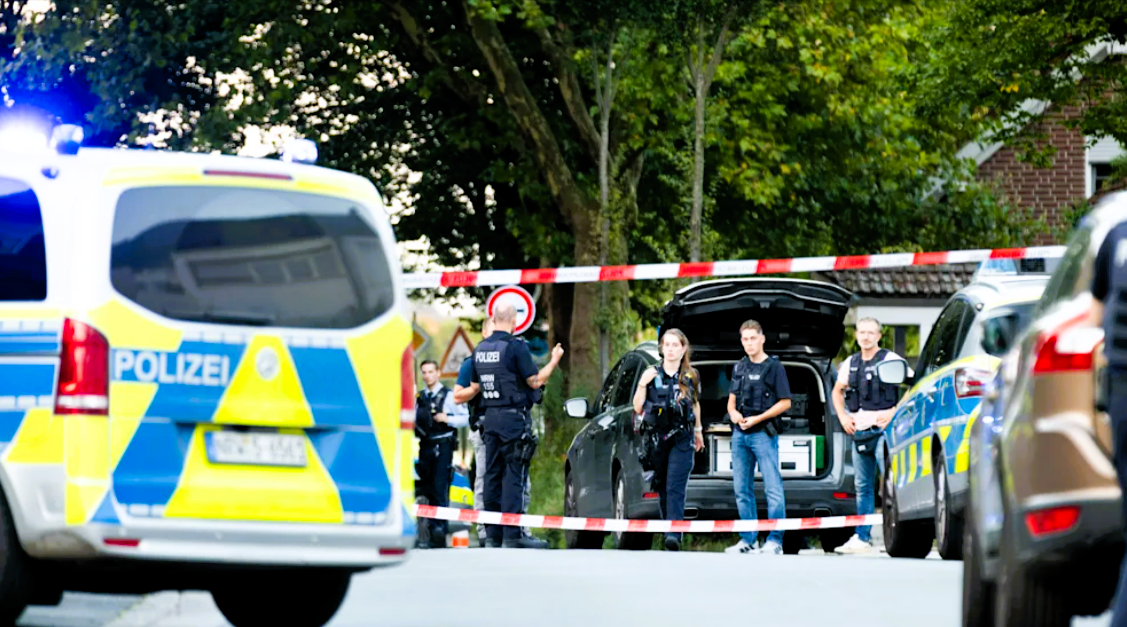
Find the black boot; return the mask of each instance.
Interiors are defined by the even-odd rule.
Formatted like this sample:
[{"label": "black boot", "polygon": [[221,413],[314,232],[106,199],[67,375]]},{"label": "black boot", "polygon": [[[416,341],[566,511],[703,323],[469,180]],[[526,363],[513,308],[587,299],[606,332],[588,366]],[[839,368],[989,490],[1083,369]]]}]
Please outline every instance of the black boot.
[{"label": "black boot", "polygon": [[503,548],[519,548],[542,549],[548,549],[548,542],[535,538],[521,537],[516,539],[505,539],[503,542]]}]

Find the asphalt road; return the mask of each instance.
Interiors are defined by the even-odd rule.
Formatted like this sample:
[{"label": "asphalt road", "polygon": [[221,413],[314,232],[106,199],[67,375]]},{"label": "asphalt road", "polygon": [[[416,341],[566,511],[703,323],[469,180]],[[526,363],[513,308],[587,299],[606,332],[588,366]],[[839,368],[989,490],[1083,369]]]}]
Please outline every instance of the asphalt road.
[{"label": "asphalt road", "polygon": [[[710,553],[689,553],[590,551],[523,551],[471,549],[415,552],[406,566],[355,576],[346,602],[329,627],[422,626],[499,627],[595,625],[714,625],[755,624],[803,627],[873,627],[877,626],[954,627],[960,624],[961,563],[935,560],[897,560],[881,557],[793,556],[738,556]],[[207,593],[160,593],[144,598],[70,594],[58,608],[31,608],[19,623],[25,627],[227,627]],[[1103,627],[1109,623],[1106,617],[1075,622],[1076,627]],[[492,591],[479,591],[487,582]]]}]

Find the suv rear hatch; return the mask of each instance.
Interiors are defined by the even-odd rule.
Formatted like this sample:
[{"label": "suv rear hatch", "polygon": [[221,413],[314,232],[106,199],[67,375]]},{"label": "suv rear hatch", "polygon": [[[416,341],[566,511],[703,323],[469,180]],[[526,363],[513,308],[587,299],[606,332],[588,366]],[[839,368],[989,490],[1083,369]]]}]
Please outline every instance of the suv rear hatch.
[{"label": "suv rear hatch", "polygon": [[295,187],[235,187],[228,182],[215,186],[191,185],[126,189],[116,203],[109,277],[116,297],[90,314],[95,330],[106,335],[110,350],[110,469],[115,500],[131,515],[140,517],[381,524],[395,505],[391,478],[401,473],[400,405],[414,396],[409,325],[396,313],[392,258],[368,207],[340,197],[294,191]]},{"label": "suv rear hatch", "polygon": [[812,281],[780,279],[745,279],[703,282],[680,290],[663,310],[662,329],[677,328],[684,332],[691,342],[694,365],[702,377],[702,423],[706,432],[706,449],[697,454],[693,475],[731,476],[730,423],[727,417],[727,401],[733,366],[744,355],[738,329],[745,320],[756,320],[764,327],[766,353],[781,358],[792,390],[792,407],[782,416],[786,429],[780,439],[780,462],[784,478],[811,478],[824,475],[832,467],[827,425],[830,408],[825,379],[830,360],[839,352],[844,335],[843,319],[848,311],[851,293],[839,287]]}]

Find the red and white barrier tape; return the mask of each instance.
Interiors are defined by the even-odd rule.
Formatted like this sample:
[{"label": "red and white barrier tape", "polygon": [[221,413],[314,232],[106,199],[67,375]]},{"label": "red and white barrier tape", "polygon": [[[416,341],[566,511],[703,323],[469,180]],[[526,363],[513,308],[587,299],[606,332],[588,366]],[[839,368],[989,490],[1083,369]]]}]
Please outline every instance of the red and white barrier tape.
[{"label": "red and white barrier tape", "polygon": [[723,521],[701,520],[684,521],[587,518],[513,514],[421,505],[415,505],[414,513],[416,517],[452,521],[522,527],[587,531],[654,532],[722,533],[785,530],[802,530],[840,528],[882,524],[883,518],[881,514],[764,520],[727,520]]},{"label": "red and white barrier tape", "polygon": [[627,280],[670,279],[693,277],[720,277],[824,271],[890,268],[931,265],[973,263],[994,259],[1061,258],[1066,250],[1062,245],[1005,249],[988,249],[919,253],[902,253],[761,260],[744,260],[686,263],[643,264],[620,266],[595,266],[514,270],[461,271],[437,273],[413,273],[404,276],[407,289],[423,289],[443,287],[474,287],[522,284],[578,283]]}]

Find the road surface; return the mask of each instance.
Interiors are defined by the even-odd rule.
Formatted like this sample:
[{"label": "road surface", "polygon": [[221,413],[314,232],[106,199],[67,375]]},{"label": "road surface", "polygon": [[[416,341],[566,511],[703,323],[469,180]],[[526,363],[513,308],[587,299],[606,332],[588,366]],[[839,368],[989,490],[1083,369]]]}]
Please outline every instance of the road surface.
[{"label": "road surface", "polygon": [[[346,602],[329,627],[415,627],[456,624],[460,627],[593,626],[723,625],[754,624],[802,627],[873,627],[877,626],[956,627],[960,619],[961,563],[936,560],[899,560],[883,557],[791,556],[740,556],[712,553],[689,553],[593,551],[527,551],[472,549],[416,552],[405,566],[355,576]],[[70,595],[59,608],[31,608],[19,623],[25,627],[227,627],[207,592],[153,594],[147,598]],[[1075,622],[1076,627],[1105,627],[1109,622],[1105,617]]]}]

